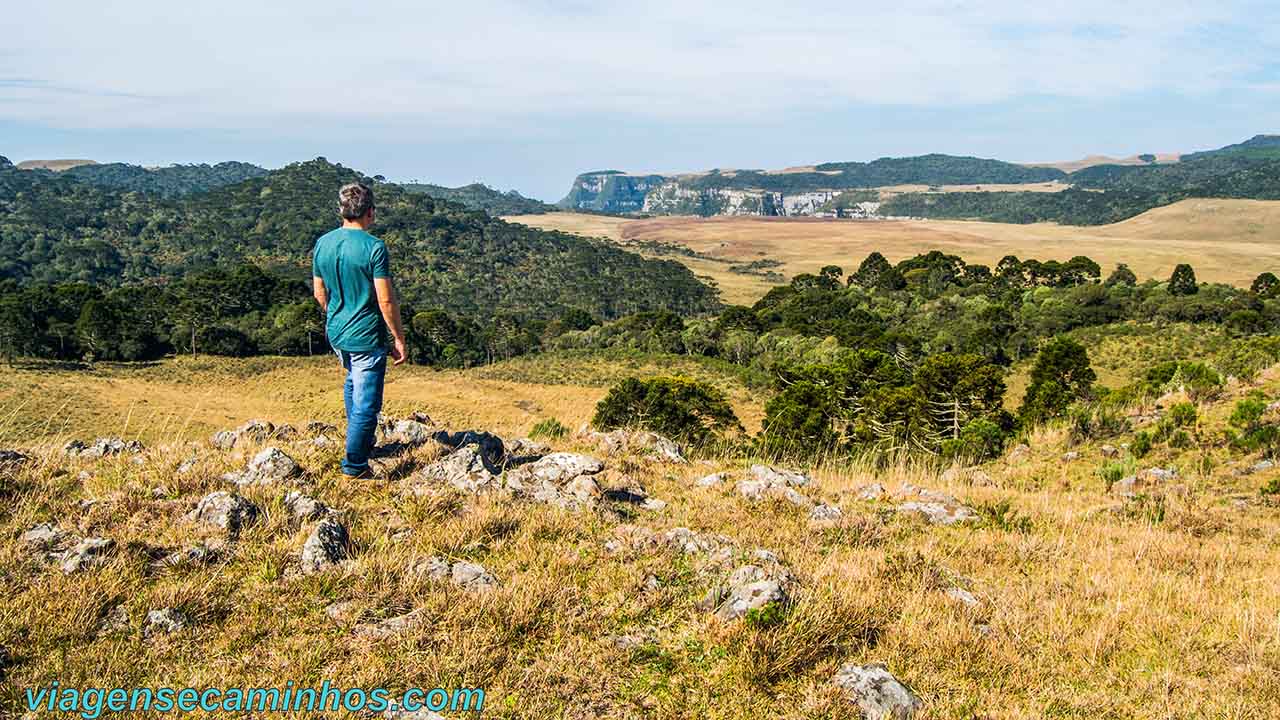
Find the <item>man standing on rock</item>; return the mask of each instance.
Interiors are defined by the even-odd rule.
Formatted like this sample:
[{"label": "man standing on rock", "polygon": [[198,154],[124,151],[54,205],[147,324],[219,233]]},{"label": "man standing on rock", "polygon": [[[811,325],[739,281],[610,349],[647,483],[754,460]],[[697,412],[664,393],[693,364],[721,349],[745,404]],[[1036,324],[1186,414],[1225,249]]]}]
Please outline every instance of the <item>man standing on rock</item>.
[{"label": "man standing on rock", "polygon": [[339,210],[343,225],[318,239],[313,250],[313,290],[315,298],[326,314],[326,335],[347,373],[344,388],[344,399],[347,422],[345,455],[341,472],[352,477],[370,477],[368,460],[374,445],[378,415],[381,409],[388,353],[387,330],[391,335],[390,357],[396,366],[405,361],[406,351],[398,299],[392,285],[388,253],[383,241],[369,233],[375,218],[374,194],[371,188],[361,183],[350,183],[339,189]]}]

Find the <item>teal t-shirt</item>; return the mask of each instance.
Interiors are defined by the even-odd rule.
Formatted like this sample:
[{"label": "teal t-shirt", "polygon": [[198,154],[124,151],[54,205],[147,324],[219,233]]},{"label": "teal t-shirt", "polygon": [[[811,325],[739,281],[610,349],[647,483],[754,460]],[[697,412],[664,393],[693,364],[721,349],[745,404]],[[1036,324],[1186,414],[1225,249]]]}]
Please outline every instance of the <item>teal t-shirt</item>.
[{"label": "teal t-shirt", "polygon": [[360,229],[338,228],[318,238],[313,251],[313,276],[322,278],[328,294],[326,330],[330,344],[336,349],[351,352],[367,352],[386,348],[386,326],[379,309],[373,279],[390,277],[388,252],[383,241]]}]

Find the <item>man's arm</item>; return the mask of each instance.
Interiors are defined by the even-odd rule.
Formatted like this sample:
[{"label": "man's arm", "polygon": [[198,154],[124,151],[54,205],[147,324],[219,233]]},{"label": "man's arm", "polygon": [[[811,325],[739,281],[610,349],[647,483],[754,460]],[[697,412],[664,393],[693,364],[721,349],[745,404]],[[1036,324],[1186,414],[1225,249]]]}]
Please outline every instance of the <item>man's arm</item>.
[{"label": "man's arm", "polygon": [[322,278],[318,276],[313,276],[313,296],[323,311],[327,313],[328,296],[326,288]]},{"label": "man's arm", "polygon": [[394,365],[402,364],[406,358],[405,340],[400,311],[399,300],[389,277],[374,277],[374,286],[380,309],[383,318],[391,332],[394,345],[390,353]]}]

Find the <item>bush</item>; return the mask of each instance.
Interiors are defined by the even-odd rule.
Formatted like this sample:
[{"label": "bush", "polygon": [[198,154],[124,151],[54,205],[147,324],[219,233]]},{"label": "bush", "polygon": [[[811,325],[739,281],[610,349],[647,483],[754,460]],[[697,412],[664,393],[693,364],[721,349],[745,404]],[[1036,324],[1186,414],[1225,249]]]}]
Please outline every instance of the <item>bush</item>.
[{"label": "bush", "polygon": [[1073,444],[1085,442],[1089,440],[1111,438],[1128,431],[1130,426],[1128,420],[1122,416],[1109,404],[1098,403],[1090,405],[1077,406],[1070,413],[1070,439]]},{"label": "bush", "polygon": [[1263,418],[1266,412],[1267,404],[1265,397],[1255,391],[1237,403],[1228,422],[1236,431],[1230,436],[1231,446],[1246,452],[1262,450],[1265,457],[1271,458],[1275,456],[1277,446],[1280,442],[1280,429],[1274,424],[1264,422]]},{"label": "bush", "polygon": [[648,379],[629,378],[614,386],[597,406],[591,424],[601,431],[627,427],[640,427],[666,436],[679,442],[701,445],[744,430],[723,393],[708,385],[691,379],[675,377],[657,377]]},{"label": "bush", "polygon": [[1027,389],[1019,413],[1021,421],[1026,424],[1042,421],[1061,415],[1073,401],[1089,396],[1096,376],[1091,367],[1086,349],[1078,343],[1065,337],[1060,337],[1052,340],[1041,349],[1031,373],[1030,384]]},{"label": "bush", "polygon": [[1204,363],[1191,361],[1168,361],[1153,366],[1146,372],[1143,383],[1147,391],[1153,395],[1162,395],[1167,392],[1180,389],[1184,390],[1191,399],[1197,401],[1215,398],[1220,392],[1225,380],[1220,373]]},{"label": "bush", "polygon": [[1098,474],[1102,479],[1105,485],[1106,492],[1110,492],[1113,485],[1125,477],[1133,472],[1133,465],[1131,461],[1118,461],[1104,464],[1098,471]]},{"label": "bush", "polygon": [[1195,406],[1189,402],[1177,403],[1170,407],[1167,417],[1168,421],[1175,427],[1187,427],[1195,424],[1198,418],[1197,412]]},{"label": "bush", "polygon": [[1150,453],[1153,443],[1151,435],[1145,431],[1139,431],[1135,435],[1130,447],[1130,451],[1134,457],[1141,458]]},{"label": "bush", "polygon": [[833,448],[839,439],[832,425],[830,402],[830,392],[812,382],[802,381],[794,383],[766,403],[763,430],[758,440],[760,451],[764,453],[800,457],[807,457],[821,454]]},{"label": "bush", "polygon": [[569,433],[569,428],[563,424],[556,418],[547,418],[536,423],[530,431],[529,436],[532,439],[561,439]]},{"label": "bush", "polygon": [[958,438],[945,440],[940,444],[943,458],[980,462],[997,457],[1003,449],[1006,433],[996,422],[981,418],[969,422],[960,431]]}]

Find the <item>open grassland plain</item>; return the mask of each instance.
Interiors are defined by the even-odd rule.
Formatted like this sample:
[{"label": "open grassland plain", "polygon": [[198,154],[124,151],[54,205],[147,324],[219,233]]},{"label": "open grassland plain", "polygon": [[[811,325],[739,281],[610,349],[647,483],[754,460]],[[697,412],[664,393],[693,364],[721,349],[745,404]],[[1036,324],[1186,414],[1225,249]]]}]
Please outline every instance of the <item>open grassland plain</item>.
[{"label": "open grassland plain", "polygon": [[[1280,267],[1280,201],[1195,199],[1158,208],[1117,224],[1094,227],[1065,226],[1049,223],[1022,225],[969,221],[860,221],[802,218],[718,217],[710,218],[676,217],[634,219],[564,213],[507,218],[537,227],[611,239],[648,255],[663,254],[687,265],[695,274],[715,280],[726,302],[751,304],[777,283],[777,279],[731,271],[731,266],[764,259],[782,263],[772,269],[788,277],[836,264],[851,273],[871,251],[879,251],[893,263],[934,249],[961,256],[967,262],[994,265],[1004,256],[1064,261],[1078,255],[1088,255],[1108,272],[1118,263],[1127,263],[1140,278],[1167,278],[1178,263],[1191,262],[1200,281],[1221,282],[1247,287],[1259,272]],[[694,255],[654,251],[665,245],[682,247]]]},{"label": "open grassland plain", "polygon": [[[373,480],[347,480],[337,470],[341,445],[244,437],[229,451],[212,447],[206,433],[257,417],[296,424],[339,417],[336,370],[328,359],[180,360],[145,366],[9,372],[1,385],[6,418],[0,447],[21,450],[29,459],[0,470],[0,640],[4,661],[0,716],[21,717],[22,689],[57,682],[68,687],[311,685],[486,688],[485,718],[861,718],[832,678],[843,665],[881,663],[919,697],[926,718],[1271,718],[1280,716],[1280,473],[1221,441],[1234,403],[1249,392],[1280,396],[1276,368],[1196,402],[1187,445],[1159,444],[1140,459],[1123,448],[1161,412],[1148,407],[1109,436],[1081,436],[1066,425],[1041,428],[999,460],[961,471],[908,461],[880,466],[833,461],[805,470],[813,479],[789,498],[748,500],[735,482],[749,477],[750,454],[696,456],[681,464],[638,451],[607,452],[591,439],[573,434],[548,441],[554,450],[593,454],[605,462],[595,481],[603,488],[629,488],[574,511],[500,493],[470,493],[423,475],[447,450],[432,441],[387,455]],[[675,371],[701,375],[735,392],[733,375],[716,366],[664,358],[564,356],[457,372],[393,368],[387,390],[389,414],[423,410],[451,430],[480,429],[518,438],[538,418],[554,416],[572,426],[586,417],[613,377]],[[701,602],[742,563],[768,564],[756,549],[769,550],[792,577],[783,601],[733,620],[709,611]],[[317,526],[283,501],[295,489],[327,505],[350,533],[346,559],[311,575],[300,571],[302,550]],[[68,538],[101,537],[115,543],[110,552],[69,574],[22,536],[39,523],[52,523]],[[184,519],[204,496],[232,489],[261,511],[231,539],[222,529]],[[297,476],[239,486],[222,479],[268,446],[279,447],[302,467]],[[145,450],[97,459],[66,456],[61,442],[108,433],[144,439]],[[430,557],[483,566],[493,583],[464,586],[420,570]],[[951,525],[929,523],[906,504],[912,498],[964,505],[973,516]],[[1156,466],[1173,473],[1129,496],[1115,493],[1115,478]],[[148,621],[148,613],[168,607],[184,618],[177,628]],[[1122,370],[1127,356],[1114,347],[1098,357]],[[630,503],[637,488],[661,504]],[[813,503],[841,510],[815,520]],[[699,482],[716,472],[729,473],[722,483]]]}]

